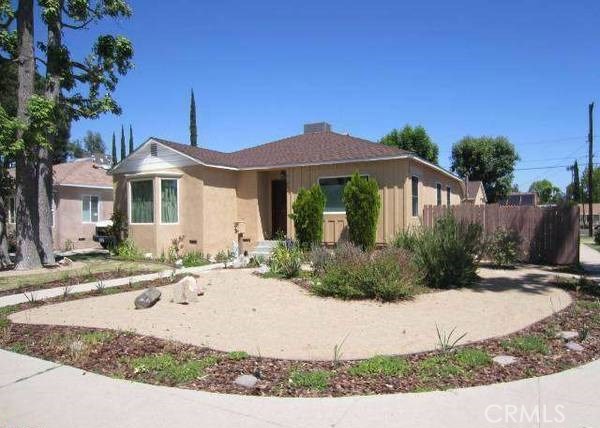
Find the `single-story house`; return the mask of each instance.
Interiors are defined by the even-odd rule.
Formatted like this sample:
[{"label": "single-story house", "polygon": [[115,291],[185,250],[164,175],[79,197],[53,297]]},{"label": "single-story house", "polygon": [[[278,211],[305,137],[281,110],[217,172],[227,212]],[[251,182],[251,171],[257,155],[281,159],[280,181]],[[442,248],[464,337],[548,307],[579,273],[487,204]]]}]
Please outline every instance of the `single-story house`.
[{"label": "single-story house", "polygon": [[[56,250],[63,250],[72,247],[77,249],[82,248],[90,248],[99,246],[92,240],[97,223],[110,219],[113,211],[113,188],[112,177],[107,174],[108,165],[98,161],[94,158],[87,158],[65,163],[53,165],[54,176],[53,189],[53,228],[52,226],[54,246]],[[16,214],[14,196],[7,196],[8,220],[7,229],[9,233],[15,228]],[[14,177],[14,168],[10,172]]]},{"label": "single-story house", "polygon": [[333,132],[327,123],[308,124],[303,134],[229,153],[181,144],[155,137],[150,138],[111,170],[115,185],[115,209],[127,214],[129,221],[129,235],[139,247],[156,256],[166,252],[173,238],[183,235],[186,249],[212,254],[231,247],[233,242],[240,242],[245,250],[252,250],[259,241],[279,236],[294,237],[294,225],[288,215],[299,190],[319,183],[327,197],[324,219],[324,242],[332,245],[347,236],[347,226],[342,198],[342,190],[350,175],[356,172],[376,180],[379,186],[382,203],[377,232],[377,243],[387,243],[399,230],[420,222],[424,205],[459,205],[465,194],[464,182],[451,173],[406,151],[352,136]]},{"label": "single-story house", "polygon": [[466,183],[466,193],[465,198],[462,202],[474,205],[486,205],[487,201],[485,190],[482,181],[472,181],[468,180]]},{"label": "single-story house", "polygon": [[[580,220],[580,225],[582,228],[587,227],[589,218],[589,203],[578,203],[579,208]],[[596,226],[600,223],[600,203],[593,203],[592,209],[593,213],[593,225]]]}]

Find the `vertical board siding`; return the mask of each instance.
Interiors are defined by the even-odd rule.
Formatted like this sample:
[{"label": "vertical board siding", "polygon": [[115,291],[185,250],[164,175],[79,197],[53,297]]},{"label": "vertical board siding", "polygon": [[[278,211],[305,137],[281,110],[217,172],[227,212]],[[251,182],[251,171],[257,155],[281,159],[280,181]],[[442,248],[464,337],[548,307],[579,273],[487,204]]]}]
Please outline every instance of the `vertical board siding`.
[{"label": "vertical board siding", "polygon": [[[579,263],[579,207],[502,206],[495,204],[475,206],[467,204],[450,207],[451,211],[459,221],[482,224],[484,236],[490,236],[499,229],[506,229],[515,232],[521,239],[521,252],[523,261],[535,263],[546,263],[563,265]],[[448,207],[426,206],[423,212],[423,225],[430,228],[435,221],[447,212]]]}]

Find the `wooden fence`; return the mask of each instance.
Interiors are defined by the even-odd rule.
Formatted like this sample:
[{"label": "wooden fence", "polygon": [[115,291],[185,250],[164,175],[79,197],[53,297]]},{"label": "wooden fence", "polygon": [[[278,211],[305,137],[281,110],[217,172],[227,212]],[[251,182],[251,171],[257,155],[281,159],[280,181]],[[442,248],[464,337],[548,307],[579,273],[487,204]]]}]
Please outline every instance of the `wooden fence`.
[{"label": "wooden fence", "polygon": [[[458,220],[482,224],[484,236],[488,236],[494,233],[498,228],[504,228],[518,234],[521,239],[522,261],[534,263],[543,263],[564,265],[578,263],[579,259],[579,210],[578,206],[570,207],[507,206],[493,204],[476,206],[465,204],[449,207]],[[449,208],[441,206],[426,206],[424,210],[423,221],[424,226],[432,226],[437,218],[445,214]]]}]

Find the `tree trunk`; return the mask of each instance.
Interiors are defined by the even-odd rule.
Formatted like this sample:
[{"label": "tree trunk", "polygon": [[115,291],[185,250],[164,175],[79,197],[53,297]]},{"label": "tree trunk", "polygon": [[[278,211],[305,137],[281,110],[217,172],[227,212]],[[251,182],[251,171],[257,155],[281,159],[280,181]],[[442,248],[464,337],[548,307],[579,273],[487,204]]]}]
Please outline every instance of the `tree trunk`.
[{"label": "tree trunk", "polygon": [[[7,217],[6,212],[5,203],[4,199],[0,196],[0,268],[6,268],[12,264],[9,255],[8,242],[6,230]],[[1,175],[5,172],[0,172]]]},{"label": "tree trunk", "polygon": [[[52,193],[53,187],[52,158],[48,147],[39,147],[39,192],[38,199],[40,226],[40,242],[42,251],[41,255],[44,263],[48,265],[55,265],[55,261],[53,249],[52,224]],[[63,1],[61,0],[58,6],[58,15],[56,19],[48,22],[47,61],[45,97],[52,101],[57,109],[60,101],[60,81],[61,67],[60,63],[61,33],[61,28],[60,24]],[[49,147],[53,149],[56,145],[56,135],[50,134],[48,138]]]},{"label": "tree trunk", "polygon": [[[41,267],[39,252],[38,190],[37,166],[35,160],[38,152],[28,145],[26,140],[24,150],[19,153],[16,158],[16,193],[15,197],[16,211],[16,219],[17,249],[15,270],[26,270]],[[34,92],[35,65],[34,60],[34,33],[33,0],[19,0],[17,19],[18,51],[18,99],[17,116],[23,123],[28,124],[29,120],[27,110],[28,103]],[[24,138],[23,131],[19,129],[17,138]]]}]

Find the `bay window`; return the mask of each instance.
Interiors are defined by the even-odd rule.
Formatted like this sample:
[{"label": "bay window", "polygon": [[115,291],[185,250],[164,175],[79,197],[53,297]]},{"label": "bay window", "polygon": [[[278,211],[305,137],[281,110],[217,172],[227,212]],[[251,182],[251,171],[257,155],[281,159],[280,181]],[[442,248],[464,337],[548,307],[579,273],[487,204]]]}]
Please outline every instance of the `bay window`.
[{"label": "bay window", "polygon": [[178,223],[178,179],[161,179],[161,223]]}]

